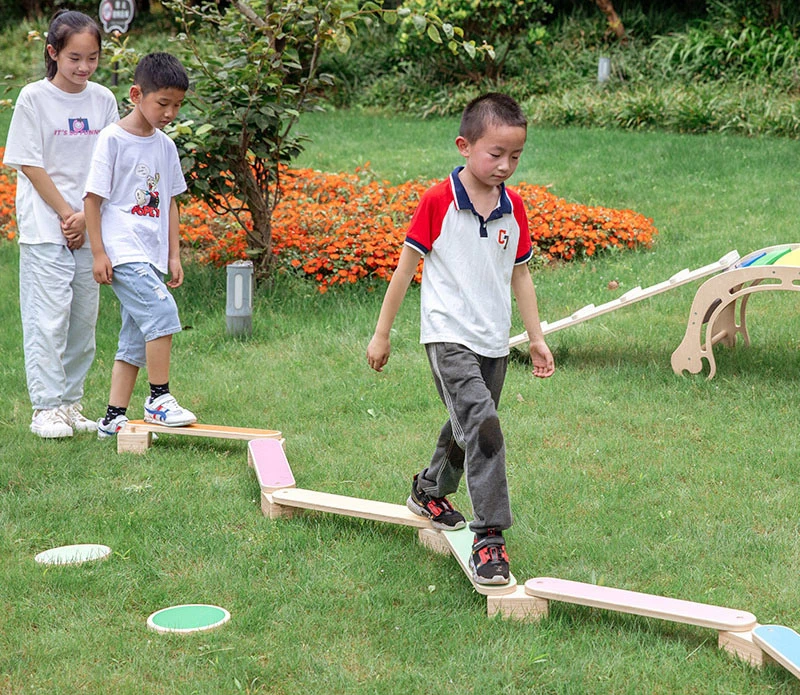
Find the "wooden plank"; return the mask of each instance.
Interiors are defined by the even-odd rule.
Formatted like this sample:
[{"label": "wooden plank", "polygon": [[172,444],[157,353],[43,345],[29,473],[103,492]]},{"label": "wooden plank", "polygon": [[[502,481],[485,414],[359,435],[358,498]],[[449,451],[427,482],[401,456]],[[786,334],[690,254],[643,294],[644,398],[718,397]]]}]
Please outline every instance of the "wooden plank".
[{"label": "wooden plank", "polygon": [[748,612],[722,607],[631,591],[560,579],[544,577],[527,580],[525,584],[526,591],[533,596],[609,610],[733,632],[741,632],[751,630],[757,624],[755,616]]},{"label": "wooden plank", "polygon": [[[733,250],[723,256],[717,261],[692,271],[684,269],[675,274],[667,280],[644,289],[638,287],[628,291],[620,297],[595,307],[590,304],[567,317],[550,323],[546,322],[541,323],[543,334],[546,335],[604,314],[672,289],[717,272],[730,268],[739,258],[738,252]],[[529,340],[526,332],[510,338],[509,343],[510,348],[524,343]]]},{"label": "wooden plank", "polygon": [[397,524],[419,528],[432,528],[429,520],[411,512],[406,506],[296,488],[287,488],[277,490],[270,495],[273,504],[298,508]]},{"label": "wooden plank", "polygon": [[279,489],[295,487],[296,483],[280,440],[274,439],[258,439],[248,442],[248,464],[254,468],[259,485],[263,492],[272,492]]},{"label": "wooden plank", "polygon": [[753,630],[753,641],[767,654],[796,677],[800,679],[800,635],[792,629],[784,626],[776,625],[760,625]]},{"label": "wooden plank", "polygon": [[128,434],[154,433],[163,434],[177,434],[181,435],[240,440],[249,440],[263,438],[281,439],[282,435],[280,431],[249,428],[199,424],[195,424],[183,427],[168,427],[163,425],[147,423],[142,420],[131,420],[125,426],[118,436]]},{"label": "wooden plank", "polygon": [[485,585],[476,583],[473,579],[471,570],[469,566],[469,559],[471,554],[474,535],[469,526],[455,531],[442,531],[442,536],[450,547],[452,553],[477,592],[487,596],[499,596],[514,593],[517,587],[517,581],[511,573],[507,584]]}]

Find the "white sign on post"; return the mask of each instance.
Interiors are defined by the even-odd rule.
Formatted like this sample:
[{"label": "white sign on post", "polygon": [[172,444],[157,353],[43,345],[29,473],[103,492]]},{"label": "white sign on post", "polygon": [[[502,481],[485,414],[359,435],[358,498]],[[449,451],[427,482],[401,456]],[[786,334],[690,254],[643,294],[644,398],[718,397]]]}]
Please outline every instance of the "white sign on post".
[{"label": "white sign on post", "polygon": [[106,33],[118,32],[123,34],[127,32],[134,17],[135,11],[135,5],[134,0],[101,0],[98,12],[103,28]]}]

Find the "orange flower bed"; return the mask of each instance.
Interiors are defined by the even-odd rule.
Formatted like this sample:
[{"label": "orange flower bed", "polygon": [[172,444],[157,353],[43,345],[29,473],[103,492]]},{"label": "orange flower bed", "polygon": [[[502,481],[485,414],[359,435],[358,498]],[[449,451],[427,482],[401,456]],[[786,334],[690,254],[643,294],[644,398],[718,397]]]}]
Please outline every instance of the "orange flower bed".
[{"label": "orange flower bed", "polygon": [[[16,175],[14,171],[0,164],[0,234],[4,239],[12,240],[16,238],[15,199],[16,185]],[[0,163],[2,160],[2,155],[5,149],[0,147]]]},{"label": "orange flower bed", "polygon": [[[283,171],[281,200],[274,212],[272,224],[273,250],[279,272],[294,273],[313,280],[323,293],[333,286],[352,284],[365,279],[388,280],[397,262],[404,240],[406,228],[421,195],[433,182],[410,182],[397,186],[373,178],[366,169],[350,174],[326,174],[308,169],[288,170]],[[567,261],[590,256],[609,247],[626,248],[649,247],[657,231],[651,220],[633,211],[584,206],[568,202],[553,195],[544,187],[522,183],[515,186],[528,207],[532,238],[536,255],[544,261]],[[181,206],[182,242],[199,262],[221,266],[232,261],[247,258],[247,244],[244,232],[231,217],[215,215],[205,203],[195,200]],[[9,239],[15,238],[14,199],[15,174],[0,166],[0,234]],[[421,278],[421,265],[416,278]]]}]

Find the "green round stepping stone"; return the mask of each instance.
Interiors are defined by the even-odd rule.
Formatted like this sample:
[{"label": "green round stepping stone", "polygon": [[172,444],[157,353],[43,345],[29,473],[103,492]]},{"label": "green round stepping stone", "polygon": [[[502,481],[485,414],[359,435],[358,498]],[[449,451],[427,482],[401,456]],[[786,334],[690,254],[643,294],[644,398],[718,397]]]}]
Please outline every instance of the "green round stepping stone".
[{"label": "green round stepping stone", "polygon": [[148,627],[159,632],[173,632],[184,633],[209,630],[216,628],[227,622],[230,618],[229,612],[221,607],[204,604],[185,604],[162,609],[150,615],[147,621]]},{"label": "green round stepping stone", "polygon": [[80,564],[84,562],[100,560],[110,556],[111,550],[108,546],[96,544],[76,544],[53,548],[42,552],[35,556],[35,561],[42,564],[64,565],[69,564]]}]

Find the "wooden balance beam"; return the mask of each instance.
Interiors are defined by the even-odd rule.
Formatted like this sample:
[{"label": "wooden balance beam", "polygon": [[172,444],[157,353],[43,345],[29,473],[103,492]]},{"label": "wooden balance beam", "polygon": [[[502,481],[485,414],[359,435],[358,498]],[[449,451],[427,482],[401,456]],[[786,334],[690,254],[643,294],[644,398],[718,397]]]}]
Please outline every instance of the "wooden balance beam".
[{"label": "wooden balance beam", "polygon": [[123,429],[117,435],[117,453],[143,453],[148,450],[152,443],[153,434],[162,435],[176,435],[241,440],[251,440],[260,438],[283,439],[280,431],[210,425],[195,424],[183,427],[169,427],[162,425],[147,423],[142,420],[132,420],[127,422]]},{"label": "wooden balance beam", "polygon": [[763,664],[763,653],[753,642],[752,631],[758,624],[754,615],[745,611],[689,601],[556,578],[542,577],[525,581],[525,593],[543,600],[563,602],[681,623],[717,630],[719,647],[755,665]]},{"label": "wooden balance beam", "polygon": [[308,490],[295,487],[295,480],[282,446],[275,440],[266,439],[248,442],[248,463],[254,468],[261,491],[261,506],[263,514],[271,519],[289,517],[297,510],[321,512],[407,526],[418,529],[421,543],[433,551],[454,555],[476,591],[489,599],[487,610],[490,616],[496,613],[516,617],[528,616],[531,606],[539,605],[536,600],[524,595],[513,576],[506,585],[479,585],[474,582],[468,565],[472,542],[472,533],[466,528],[452,532],[444,532],[434,529],[428,519],[415,514],[403,505]]},{"label": "wooden balance beam", "polygon": [[402,505],[296,488],[294,477],[282,446],[277,440],[250,441],[248,445],[248,462],[255,470],[261,491],[263,513],[270,518],[288,517],[297,510],[322,512],[402,525],[417,528],[420,543],[435,552],[454,555],[476,592],[487,597],[487,613],[525,620],[537,620],[549,613],[549,600],[559,600],[713,628],[720,632],[720,646],[754,664],[761,665],[764,653],[752,641],[752,630],[756,625],[755,617],[742,611],[562,580],[542,578],[530,580],[521,588],[512,574],[507,585],[481,585],[474,582],[469,565],[473,535],[468,528],[452,531],[440,531],[433,528],[430,521],[413,513]]}]

